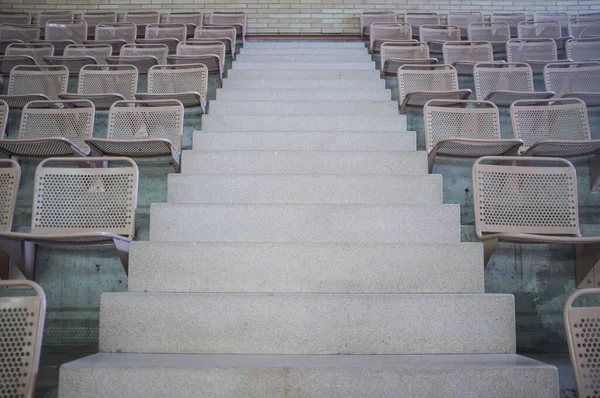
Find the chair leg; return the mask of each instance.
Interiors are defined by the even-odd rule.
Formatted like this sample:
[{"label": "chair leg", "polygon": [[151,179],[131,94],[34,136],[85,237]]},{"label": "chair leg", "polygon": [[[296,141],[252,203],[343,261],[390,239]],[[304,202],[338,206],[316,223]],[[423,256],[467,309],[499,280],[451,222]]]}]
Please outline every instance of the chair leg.
[{"label": "chair leg", "polygon": [[119,257],[121,261],[126,275],[128,275],[129,255],[129,250],[130,242],[121,240],[114,239],[113,241]]},{"label": "chair leg", "polygon": [[498,240],[499,239],[486,239],[488,240],[483,240],[482,242],[484,246],[484,268],[486,268],[496,247]]},{"label": "chair leg", "polygon": [[590,188],[593,191],[600,191],[600,154],[597,154],[590,157],[588,161],[589,168]]},{"label": "chair leg", "polygon": [[576,272],[576,284],[577,288],[591,288],[600,286],[600,242],[598,243],[578,244],[575,246],[576,252],[575,258]]},{"label": "chair leg", "polygon": [[0,245],[4,248],[6,253],[10,259],[10,263],[7,268],[2,267],[2,271],[8,270],[8,279],[17,279],[24,278],[30,280],[34,280],[35,274],[35,243],[31,242],[26,242],[7,239],[0,240]]}]

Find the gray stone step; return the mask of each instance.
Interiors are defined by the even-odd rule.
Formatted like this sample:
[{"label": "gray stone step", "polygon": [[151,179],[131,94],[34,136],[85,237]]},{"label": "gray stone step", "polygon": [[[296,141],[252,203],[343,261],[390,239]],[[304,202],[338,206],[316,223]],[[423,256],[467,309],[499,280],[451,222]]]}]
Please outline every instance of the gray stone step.
[{"label": "gray stone step", "polygon": [[239,355],[165,354],[96,354],[61,366],[59,396],[63,398],[137,398],[160,397],[185,398],[191,397],[248,398],[304,398],[308,397],[331,398],[379,398],[398,397],[425,398],[497,398],[516,397],[539,398],[558,398],[558,373],[556,368],[528,358],[512,354],[456,355],[396,355],[374,356],[339,355],[325,356]]},{"label": "gray stone step", "polygon": [[337,48],[333,47],[313,48],[247,48],[245,47],[240,49],[240,55],[284,55],[307,54],[311,54],[318,55],[316,54],[333,55],[345,55],[368,54],[368,50],[366,47],[360,48]]},{"label": "gray stone step", "polygon": [[333,67],[345,62],[364,62],[371,63],[371,55],[365,53],[363,54],[292,54],[280,54],[272,55],[260,54],[256,55],[246,54],[241,54],[235,58],[237,62],[303,62],[326,62]]},{"label": "gray stone step", "polygon": [[263,42],[255,41],[247,41],[244,45],[245,49],[263,48],[266,49],[281,49],[279,48],[287,49],[291,48],[296,49],[332,48],[336,49],[355,48],[366,48],[364,41],[343,42],[311,41],[305,40],[307,41],[267,41]]},{"label": "gray stone step", "polygon": [[276,101],[299,100],[321,100],[352,101],[350,100],[363,101],[373,100],[376,101],[391,101],[391,91],[387,89],[363,90],[341,89],[322,90],[320,89],[230,89],[225,88],[216,90],[216,100],[233,100],[258,101],[267,100]]},{"label": "gray stone step", "polygon": [[515,353],[515,329],[514,296],[504,294],[300,294],[254,293],[130,293],[104,293],[101,297],[99,336],[99,352],[150,353],[257,354],[326,355],[349,354],[377,355],[396,354],[500,354]]},{"label": "gray stone step", "polygon": [[300,101],[227,101],[214,100],[210,102],[210,115],[248,115],[259,114],[290,115],[294,114],[301,115],[369,115],[373,116],[386,115],[394,115],[398,114],[398,106],[397,101]]},{"label": "gray stone step", "polygon": [[253,80],[247,79],[236,79],[234,80],[224,79],[223,88],[248,89],[260,89],[273,88],[277,89],[290,88],[298,89],[302,88],[333,89],[385,89],[385,80],[362,80],[340,79],[263,79]]},{"label": "gray stone step", "polygon": [[474,293],[485,292],[482,243],[434,244],[377,244],[261,243],[188,243],[134,241],[131,246],[128,282],[128,291],[171,292],[233,292],[340,293]]},{"label": "gray stone step", "polygon": [[202,131],[212,132],[223,131],[237,132],[248,131],[272,131],[276,132],[285,131],[322,131],[383,132],[406,132],[406,117],[402,115],[370,116],[366,115],[355,116],[343,115],[339,116],[315,115],[308,116],[284,115],[209,115],[202,116]]},{"label": "gray stone step", "polygon": [[394,175],[422,175],[427,174],[427,155],[424,151],[406,152],[348,151],[212,151],[184,150],[182,156],[182,173],[187,174],[197,173],[222,174],[240,173],[245,174],[371,174]]},{"label": "gray stone step", "polygon": [[415,205],[379,205],[273,204],[188,204],[152,203],[150,214],[150,241],[181,242],[313,242],[336,243],[460,243],[460,214],[458,205],[419,206]]},{"label": "gray stone step", "polygon": [[416,132],[403,132],[399,133],[381,132],[281,132],[211,132],[195,131],[193,137],[193,146],[194,150],[210,151],[219,150],[302,150],[321,151],[325,150],[340,151],[386,151],[390,150],[401,151],[416,151]]},{"label": "gray stone step", "polygon": [[371,61],[367,62],[346,62],[342,63],[326,62],[295,62],[291,61],[285,62],[265,62],[243,61],[235,61],[232,65],[232,69],[247,70],[275,70],[286,69],[309,70],[333,69],[338,70],[343,70],[347,69],[354,70],[371,70],[375,69],[375,62]]},{"label": "gray stone step", "polygon": [[395,176],[359,175],[348,176],[340,175],[257,175],[223,174],[169,174],[168,179],[168,203],[213,203],[232,204],[255,203],[284,204],[385,204],[435,205],[442,203],[441,175],[409,176]]},{"label": "gray stone step", "polygon": [[375,69],[369,70],[341,70],[337,68],[329,70],[299,70],[296,68],[289,68],[286,70],[249,70],[251,69],[242,70],[232,69],[227,72],[227,79],[243,78],[244,79],[371,79],[373,80],[380,79],[379,71]]}]

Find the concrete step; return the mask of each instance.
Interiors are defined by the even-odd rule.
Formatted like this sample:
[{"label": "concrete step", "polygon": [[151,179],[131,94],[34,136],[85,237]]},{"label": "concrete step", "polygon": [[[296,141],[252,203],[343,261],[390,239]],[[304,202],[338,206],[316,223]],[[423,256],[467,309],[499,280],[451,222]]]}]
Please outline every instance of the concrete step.
[{"label": "concrete step", "polygon": [[234,79],[238,78],[247,79],[371,79],[373,80],[380,79],[379,71],[375,69],[369,70],[341,70],[337,68],[329,70],[299,70],[296,68],[289,68],[285,70],[249,70],[251,69],[242,70],[232,69],[227,72],[227,79]]},{"label": "concrete step", "polygon": [[247,48],[245,47],[240,49],[240,55],[291,55],[302,54],[317,55],[321,54],[326,55],[347,55],[368,54],[368,50],[366,47],[360,48],[338,48],[334,47],[312,48]]},{"label": "concrete step", "polygon": [[287,89],[291,88],[298,89],[312,88],[313,89],[385,89],[385,80],[373,80],[327,79],[265,79],[252,80],[246,79],[242,80],[238,79],[233,80],[225,79],[223,86],[224,88],[247,89]]},{"label": "concrete step", "polygon": [[179,242],[301,242],[348,243],[460,243],[460,214],[458,205],[419,206],[415,205],[367,205],[287,204],[188,204],[152,203],[150,214],[150,241]]},{"label": "concrete step", "polygon": [[374,356],[339,355],[323,356],[297,356],[170,354],[96,354],[61,366],[59,396],[63,398],[135,398],[162,397],[185,398],[189,397],[250,398],[303,398],[307,397],[332,398],[382,398],[393,397],[430,398],[504,398],[509,397],[558,398],[558,374],[556,368],[528,358],[512,354],[464,355],[396,355]]},{"label": "concrete step", "polygon": [[394,175],[422,175],[427,174],[427,156],[424,151],[406,152],[348,151],[213,151],[183,150],[182,173],[187,174],[199,173],[204,174],[229,174],[233,173],[250,174],[371,174]]},{"label": "concrete step", "polygon": [[328,62],[293,62],[295,61],[269,62],[243,61],[235,61],[232,65],[232,69],[247,70],[275,70],[286,69],[309,70],[327,70],[332,69],[339,70],[343,70],[347,69],[352,70],[371,70],[375,69],[375,62],[371,61],[367,62],[346,62],[342,63]]},{"label": "concrete step", "polygon": [[332,151],[416,151],[416,132],[403,132],[399,133],[381,132],[281,132],[211,132],[195,131],[193,137],[193,150],[211,151],[222,150],[230,151],[235,150],[289,150]]},{"label": "concrete step", "polygon": [[257,131],[273,132],[290,131],[321,131],[382,132],[406,132],[406,117],[402,115],[372,116],[365,115],[355,116],[343,115],[339,116],[313,115],[309,116],[285,115],[209,115],[202,116],[202,131],[213,132],[221,131],[230,132]]},{"label": "concrete step", "polygon": [[262,101],[266,100],[277,101],[297,100],[320,101],[326,100],[347,101],[355,100],[358,101],[391,101],[391,91],[387,89],[366,90],[338,89],[325,90],[319,89],[230,89],[225,88],[216,90],[216,100],[227,100]]},{"label": "concrete step", "polygon": [[300,294],[254,293],[104,293],[101,297],[99,340],[99,352],[150,353],[260,354],[287,355],[331,355],[348,354],[361,355],[430,354],[507,354],[515,352],[515,329],[514,296],[505,294]]},{"label": "concrete step", "polygon": [[241,62],[298,62],[302,63],[309,62],[326,62],[332,66],[350,62],[363,62],[372,63],[371,55],[365,53],[365,54],[295,54],[280,54],[272,55],[260,54],[256,55],[242,54],[236,57],[236,61]]},{"label": "concrete step", "polygon": [[363,114],[372,116],[387,115],[398,115],[398,105],[396,101],[295,101],[225,101],[215,100],[210,102],[210,115],[248,115],[261,114],[284,115],[359,115]]},{"label": "concrete step", "polygon": [[303,49],[326,48],[340,49],[353,48],[359,48],[361,49],[366,48],[365,41],[341,42],[313,41],[267,41],[263,42],[255,41],[247,41],[244,45],[243,49],[252,49],[256,48],[267,49]]},{"label": "concrete step", "polygon": [[168,179],[168,203],[245,204],[255,203],[282,204],[330,204],[435,205],[442,204],[442,184],[440,175],[410,176],[396,176],[356,175],[352,176],[336,175],[251,175],[229,174],[224,175],[212,174],[169,174]]},{"label": "concrete step", "polygon": [[266,243],[187,243],[134,241],[131,246],[128,285],[129,292],[252,292],[323,293],[484,293],[483,251],[481,243],[435,244],[372,244]]}]

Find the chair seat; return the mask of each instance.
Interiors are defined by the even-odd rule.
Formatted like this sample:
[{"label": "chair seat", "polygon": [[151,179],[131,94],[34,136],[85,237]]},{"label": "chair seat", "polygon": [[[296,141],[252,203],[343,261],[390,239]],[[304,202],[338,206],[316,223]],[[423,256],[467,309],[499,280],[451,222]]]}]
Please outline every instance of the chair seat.
[{"label": "chair seat", "polygon": [[53,137],[51,138],[29,139],[4,139],[0,140],[0,152],[10,156],[39,158],[68,156],[86,156],[90,153],[88,148],[83,149],[78,147],[68,139],[63,137]]},{"label": "chair seat", "polygon": [[109,44],[112,48],[112,55],[114,56],[118,56],[122,47],[128,43],[125,40],[121,39],[116,39],[114,40],[85,40],[81,43],[86,44]]},{"label": "chair seat", "polygon": [[168,58],[168,64],[195,64],[199,63],[203,64],[207,67],[209,74],[218,74],[222,78],[223,71],[221,65],[219,57],[215,55],[169,55]]},{"label": "chair seat", "polygon": [[223,38],[195,38],[188,40],[192,42],[218,41],[224,43],[226,47],[226,53],[229,53],[232,57],[233,61],[234,60],[236,59],[235,50],[235,43],[232,42],[231,39],[225,37]]},{"label": "chair seat", "polygon": [[432,65],[437,64],[437,58],[425,58],[411,59],[407,59],[389,58],[391,59],[386,59],[382,68],[383,74],[386,76],[397,76],[398,68],[403,65],[409,64],[418,65]]},{"label": "chair seat", "polygon": [[149,139],[127,140],[105,139],[92,139],[85,142],[91,147],[93,152],[97,152],[102,155],[109,156],[147,157],[153,157],[172,156],[174,152],[178,153],[169,139]]},{"label": "chair seat", "polygon": [[468,158],[478,158],[484,156],[496,156],[516,154],[519,147],[523,146],[523,141],[516,139],[477,139],[455,138],[447,138],[439,141],[430,153],[434,153],[438,156],[442,156]]},{"label": "chair seat", "polygon": [[106,58],[107,64],[116,65],[131,65],[135,66],[138,70],[138,74],[148,74],[148,71],[151,67],[159,64],[158,58],[153,56],[112,56]]},{"label": "chair seat", "polygon": [[574,157],[591,155],[600,152],[600,140],[578,141],[573,141],[549,140],[539,142],[526,149],[523,153],[523,156],[556,157]]},{"label": "chair seat", "polygon": [[123,95],[117,93],[95,94],[82,94],[62,93],[58,95],[61,100],[76,100],[83,99],[91,101],[94,105],[96,110],[109,110],[113,103],[126,99]]},{"label": "chair seat", "polygon": [[174,38],[170,38],[148,39],[143,39],[139,38],[134,42],[137,44],[165,44],[168,48],[169,55],[170,54],[174,54],[180,41],[178,39]]},{"label": "chair seat", "polygon": [[471,89],[465,89],[461,90],[441,91],[416,91],[407,93],[401,105],[401,114],[406,107],[422,107],[430,100],[437,99],[464,100],[468,99],[471,93]]},{"label": "chair seat", "polygon": [[553,92],[526,92],[504,91],[496,91],[488,94],[488,96],[484,99],[493,103],[499,107],[509,107],[514,102],[518,100],[525,100],[548,99],[554,97],[555,93]]},{"label": "chair seat", "polygon": [[591,107],[600,106],[600,92],[579,92],[577,93],[569,93],[565,94],[560,98],[577,98],[583,101],[587,105],[585,106]]},{"label": "chair seat", "polygon": [[178,100],[182,103],[185,108],[196,107],[201,107],[203,113],[205,110],[205,105],[204,101],[199,93],[195,92],[186,92],[184,93],[136,93],[136,99],[141,100],[147,101],[154,100]]},{"label": "chair seat", "polygon": [[22,95],[0,95],[0,100],[4,100],[8,105],[10,109],[23,109],[27,103],[32,101],[47,100],[51,99],[42,94],[24,94]]},{"label": "chair seat", "polygon": [[20,233],[16,232],[0,232],[0,240],[4,239],[16,241],[30,242],[44,244],[86,245],[89,244],[99,244],[112,243],[116,240],[121,242],[128,243],[132,241],[131,238],[108,232],[99,231],[97,232],[67,233],[63,234]]},{"label": "chair seat", "polygon": [[600,243],[600,237],[564,236],[566,235],[546,235],[523,233],[493,233],[495,234],[484,235],[479,238],[483,241],[496,240],[504,242],[515,243],[549,244],[595,244]]}]

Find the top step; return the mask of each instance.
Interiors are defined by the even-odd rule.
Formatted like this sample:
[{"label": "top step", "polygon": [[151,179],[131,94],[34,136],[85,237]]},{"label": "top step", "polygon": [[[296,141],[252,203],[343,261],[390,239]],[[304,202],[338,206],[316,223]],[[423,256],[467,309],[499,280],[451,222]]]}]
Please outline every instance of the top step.
[{"label": "top step", "polygon": [[368,54],[367,48],[338,48],[333,46],[330,48],[325,47],[321,48],[314,48],[310,49],[304,48],[242,48],[240,51],[240,55],[293,55],[298,54],[321,55],[319,54],[328,55],[349,55]]},{"label": "top step", "polygon": [[350,41],[352,42],[338,41],[333,42],[331,41],[281,41],[248,41],[244,44],[244,48],[304,48],[308,49],[319,48],[366,48],[365,42],[361,41]]},{"label": "top step", "polygon": [[375,62],[371,61],[357,62],[345,62],[341,63],[327,62],[305,62],[301,61],[295,62],[291,61],[285,62],[264,62],[242,61],[235,61],[232,65],[232,69],[247,70],[275,70],[288,69],[311,70],[333,69],[340,70],[375,70]]},{"label": "top step", "polygon": [[332,67],[344,62],[371,62],[371,56],[367,54],[350,55],[344,54],[283,54],[240,54],[236,59],[236,61],[253,62],[326,62],[332,65]]},{"label": "top step", "polygon": [[232,69],[227,72],[227,79],[364,79],[379,80],[380,76],[379,71],[374,68],[358,70],[354,69],[342,70],[322,69],[302,70],[292,67],[287,69],[277,70],[243,69]]}]

